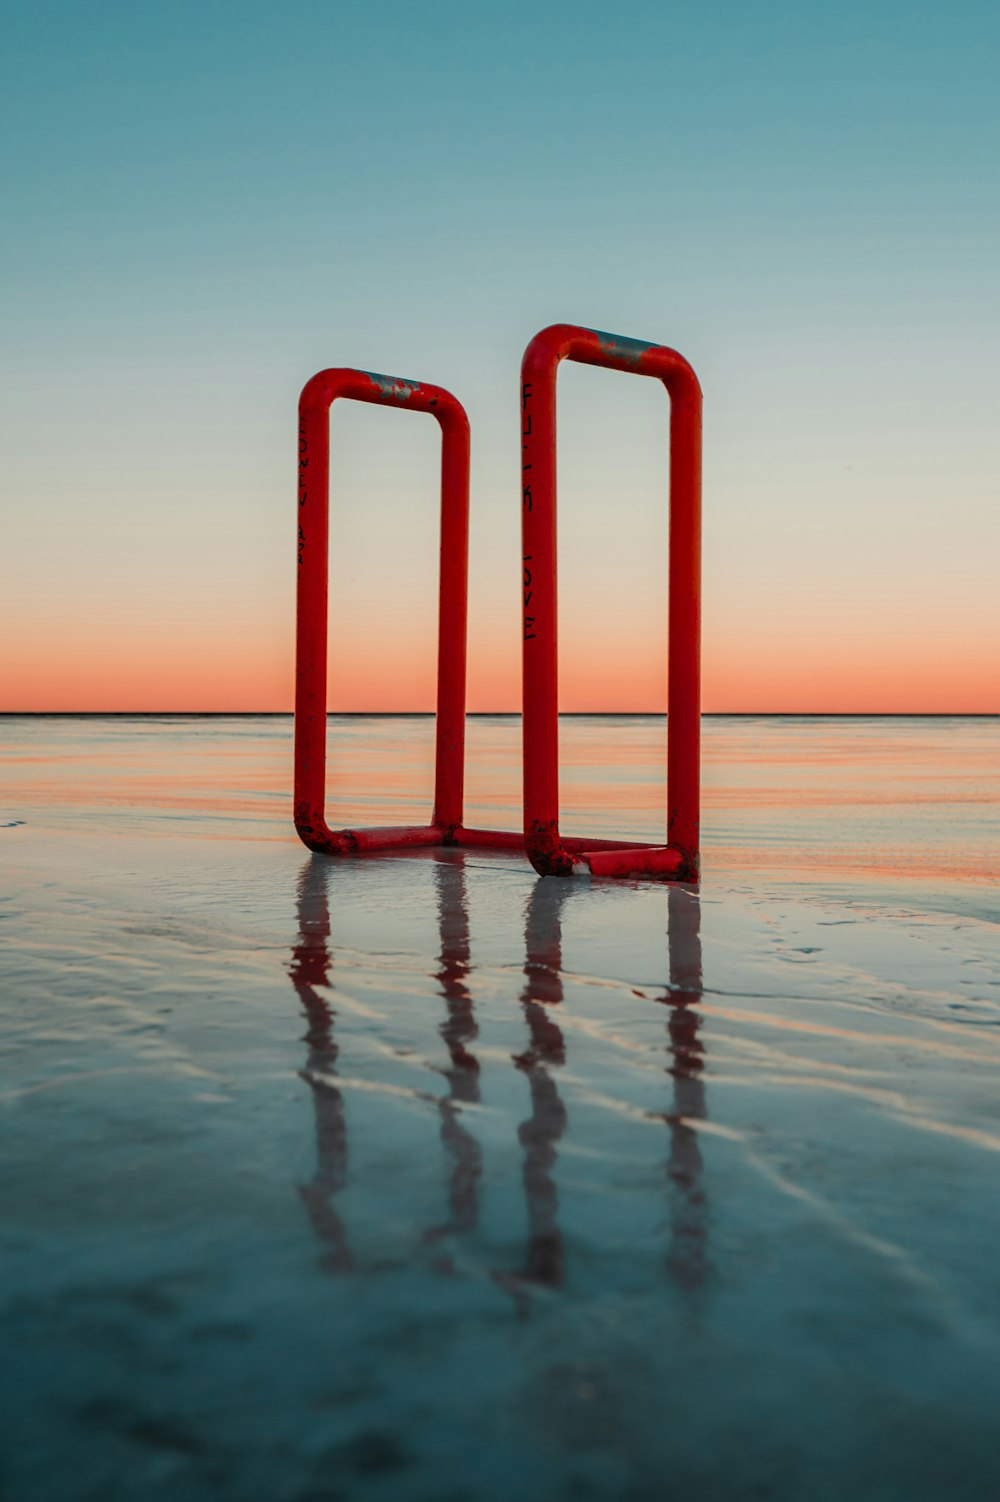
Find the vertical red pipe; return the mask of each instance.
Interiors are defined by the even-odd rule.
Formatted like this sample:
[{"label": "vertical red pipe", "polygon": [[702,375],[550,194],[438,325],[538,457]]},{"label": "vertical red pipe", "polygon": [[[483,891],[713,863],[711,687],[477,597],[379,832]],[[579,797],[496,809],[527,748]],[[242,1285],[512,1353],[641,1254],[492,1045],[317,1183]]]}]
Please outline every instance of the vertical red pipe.
[{"label": "vertical red pipe", "polygon": [[329,405],[327,372],[312,377],[303,390],[299,405],[298,556],[294,775],[294,817],[297,830],[307,842],[324,834],[328,628],[328,543]]},{"label": "vertical red pipe", "polygon": [[468,418],[456,401],[438,415],[442,433],[441,532],[439,574],[439,617],[435,792],[432,823],[450,835],[463,822],[467,627],[470,437]]},{"label": "vertical red pipe", "polygon": [[682,854],[681,878],[697,882],[700,870],[700,729],[702,404],[699,384],[688,366],[688,371],[681,370],[664,381],[671,398],[669,601],[668,608],[667,841]]},{"label": "vertical red pipe", "polygon": [[521,447],[522,586],[523,746],[525,837],[533,850],[553,867],[552,874],[567,874],[571,869],[559,840],[558,655],[556,488],[556,374],[561,354],[550,346],[545,331],[529,344],[521,368]]}]

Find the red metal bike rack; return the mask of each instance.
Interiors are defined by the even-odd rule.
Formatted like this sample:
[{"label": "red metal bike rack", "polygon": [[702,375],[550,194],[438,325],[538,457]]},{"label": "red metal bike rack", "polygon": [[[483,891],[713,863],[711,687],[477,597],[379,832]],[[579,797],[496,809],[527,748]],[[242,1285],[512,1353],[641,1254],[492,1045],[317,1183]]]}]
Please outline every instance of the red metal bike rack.
[{"label": "red metal bike rack", "polygon": [[[538,874],[567,876],[580,869],[601,876],[649,876],[696,883],[699,873],[700,606],[701,390],[692,366],[673,349],[569,325],[553,325],[539,332],[524,351],[521,383],[524,829],[527,853]],[[556,377],[559,363],[565,358],[660,379],[670,396],[670,516],[668,648],[667,842],[666,846],[560,837],[559,812],[556,496]]]},{"label": "red metal bike rack", "polygon": [[[522,848],[521,835],[463,828],[470,429],[465,410],[455,397],[441,387],[343,368],[321,371],[302,390],[299,409],[298,565],[295,731],[294,821],[299,836],[310,850],[331,855],[445,844]],[[330,830],[325,819],[325,788],[327,707],[329,408],[338,397],[431,413],[442,430],[441,522],[435,788],[431,822],[428,826]]]}]

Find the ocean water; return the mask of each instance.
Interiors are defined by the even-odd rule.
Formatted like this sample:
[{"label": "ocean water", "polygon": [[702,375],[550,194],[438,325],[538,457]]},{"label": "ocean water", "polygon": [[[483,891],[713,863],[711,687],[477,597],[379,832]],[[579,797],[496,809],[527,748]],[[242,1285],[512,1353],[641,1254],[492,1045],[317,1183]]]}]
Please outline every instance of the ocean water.
[{"label": "ocean water", "polygon": [[[476,850],[329,860],[308,855],[290,829],[291,724],[285,717],[2,718],[0,722],[0,1361],[3,1370],[0,1497],[28,1502],[268,1498],[268,1502],[652,1499],[994,1499],[1000,1483],[1000,719],[707,719],[703,885],[537,880],[524,859]],[[654,718],[579,718],[563,722],[566,831],[654,839],[662,830],[664,722]],[[429,811],[432,721],[344,716],[330,720],[330,822],[414,822]],[[470,720],[469,822],[517,826],[519,725],[501,717]]]}]

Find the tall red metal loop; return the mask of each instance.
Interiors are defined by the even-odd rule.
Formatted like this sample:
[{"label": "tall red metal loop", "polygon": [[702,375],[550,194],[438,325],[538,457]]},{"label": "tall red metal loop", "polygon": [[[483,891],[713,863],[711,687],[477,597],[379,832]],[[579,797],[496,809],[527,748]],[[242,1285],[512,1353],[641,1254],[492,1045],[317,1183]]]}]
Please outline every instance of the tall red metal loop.
[{"label": "tall red metal loop", "polygon": [[[443,388],[350,369],[327,369],[314,376],[302,390],[299,409],[298,560],[294,818],[298,835],[311,850],[327,854],[344,854],[406,846],[456,843],[463,816],[470,431],[466,412],[457,399]],[[329,408],[338,397],[433,414],[442,430],[441,521],[435,791],[430,826],[329,830],[325,818],[325,784],[327,705]]]},{"label": "tall red metal loop", "polygon": [[[567,876],[580,869],[604,876],[651,876],[695,883],[699,875],[700,629],[701,389],[691,365],[673,349],[561,323],[542,330],[528,345],[523,358],[521,383],[524,833],[528,856],[539,874]],[[670,515],[668,647],[667,845],[662,846],[560,837],[559,811],[556,495],[556,379],[559,362],[568,359],[656,378],[664,383],[670,398]]]}]

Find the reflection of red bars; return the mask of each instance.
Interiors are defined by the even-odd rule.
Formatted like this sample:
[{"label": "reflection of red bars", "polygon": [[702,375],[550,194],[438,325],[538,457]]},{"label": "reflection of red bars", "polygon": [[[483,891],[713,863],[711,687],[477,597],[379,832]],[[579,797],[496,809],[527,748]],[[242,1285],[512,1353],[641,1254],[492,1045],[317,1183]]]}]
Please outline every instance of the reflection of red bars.
[{"label": "reflection of red bars", "polygon": [[[527,347],[522,364],[521,409],[522,448],[524,829],[527,854],[539,874],[568,875],[576,868],[604,876],[653,876],[696,882],[699,870],[700,513],[701,467],[701,391],[692,367],[674,350],[570,325],[555,325],[541,331]],[[662,847],[559,836],[558,695],[556,549],[556,373],[563,358],[661,379],[670,396],[670,537],[668,649],[667,845]]]},{"label": "reflection of red bars", "polygon": [[[463,828],[463,810],[470,432],[466,413],[456,398],[442,388],[349,369],[329,369],[316,374],[302,390],[299,411],[298,569],[294,819],[299,836],[311,850],[333,855],[420,845],[451,844],[521,847],[520,835]],[[430,826],[330,831],[325,820],[328,545],[329,407],[341,397],[434,414],[442,429],[441,525],[435,794]]]}]

